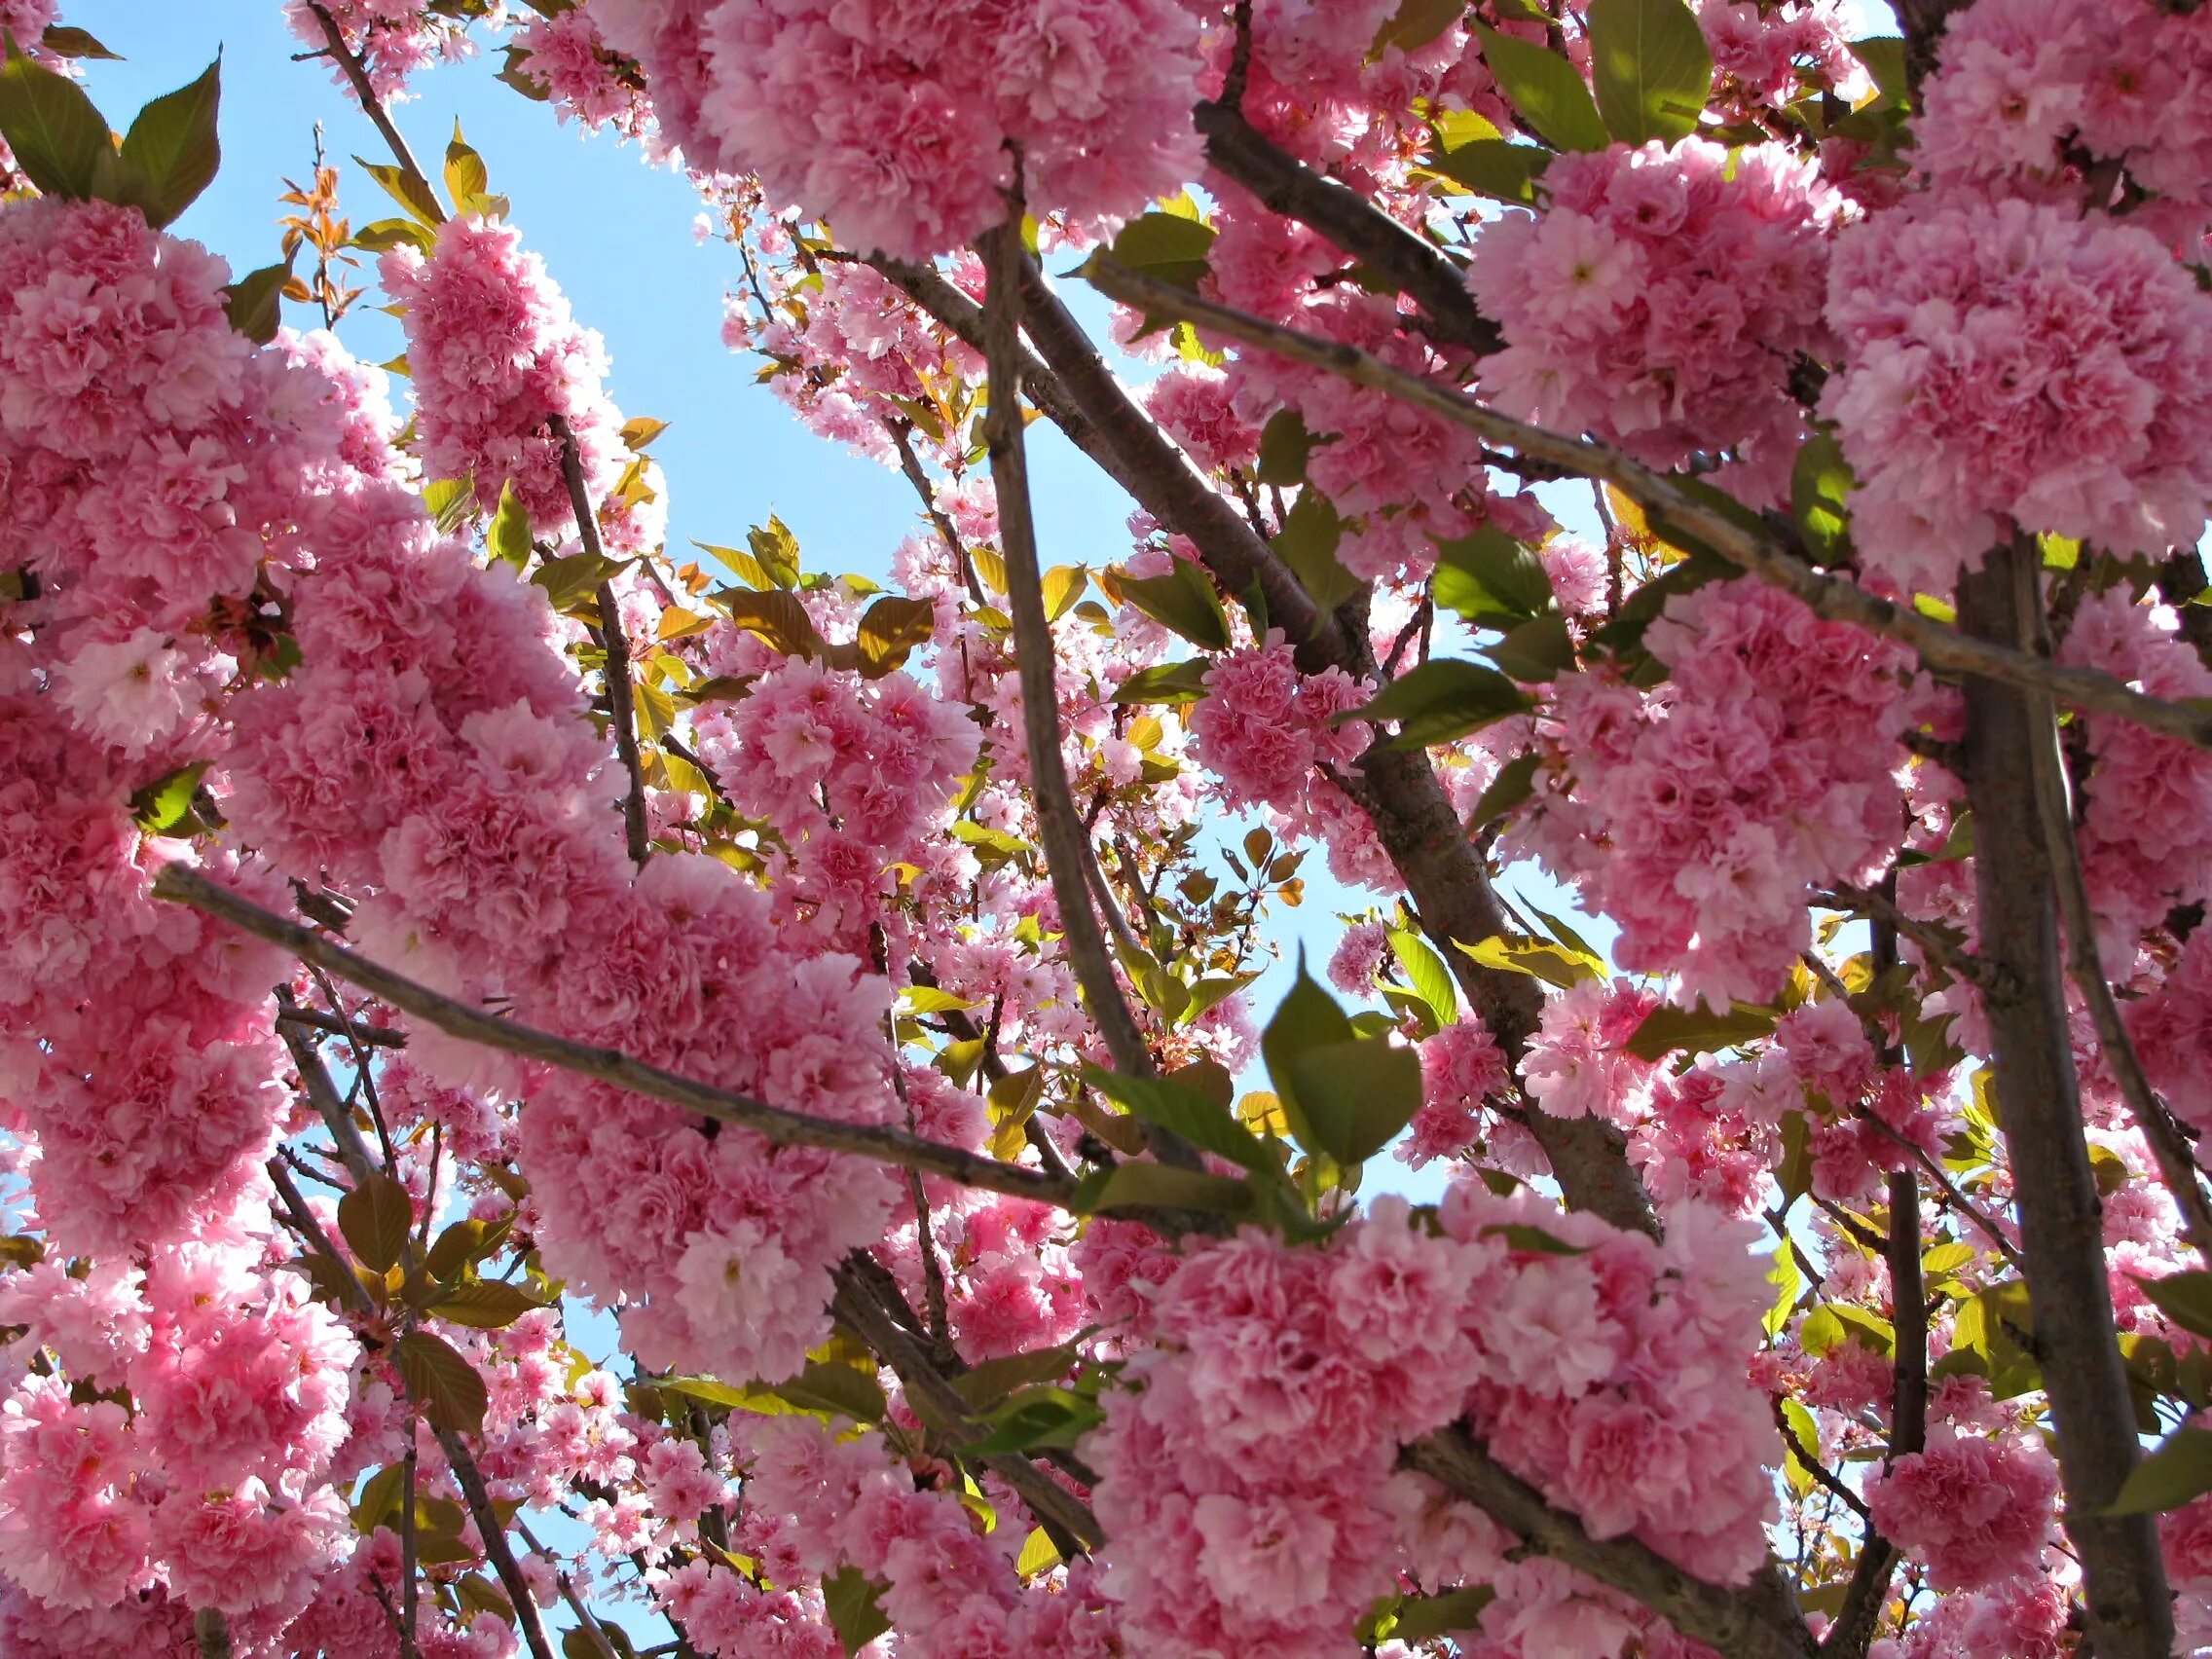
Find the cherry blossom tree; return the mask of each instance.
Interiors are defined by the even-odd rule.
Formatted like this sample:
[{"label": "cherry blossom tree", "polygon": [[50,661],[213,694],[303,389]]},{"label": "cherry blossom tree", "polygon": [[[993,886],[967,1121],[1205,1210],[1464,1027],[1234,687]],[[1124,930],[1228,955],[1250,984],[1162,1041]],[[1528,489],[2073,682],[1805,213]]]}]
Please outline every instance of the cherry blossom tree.
[{"label": "cherry blossom tree", "polygon": [[[113,129],[95,103],[105,47],[44,0],[0,0],[0,1092],[12,1222],[0,1268],[0,1650],[13,1659],[633,1659],[1342,1656],[2151,1659],[2212,1648],[2212,1214],[2194,1145],[2212,1124],[2212,12],[2186,0],[1899,0],[1897,35],[1864,37],[1826,0],[287,0],[306,66],[378,129],[388,156],[290,188],[279,258],[226,260],[168,229],[217,170],[218,65]],[[821,571],[776,518],[693,556],[670,542],[655,415],[621,410],[604,351],[461,134],[425,168],[403,127],[410,85],[482,53],[515,93],[695,183],[732,272],[723,335],[807,427],[911,483],[917,511],[885,586]],[[1048,421],[1132,503],[1118,563],[1046,562],[1025,450]],[[1252,994],[1312,865],[1360,905],[1272,1008]],[[1571,887],[1605,945],[1500,893],[1522,862]],[[401,319],[406,355],[378,369],[343,342],[371,293]],[[1376,1160],[1420,1168],[1438,1201],[1360,1192]],[[605,1366],[571,1326],[591,1309],[619,1322]]]}]

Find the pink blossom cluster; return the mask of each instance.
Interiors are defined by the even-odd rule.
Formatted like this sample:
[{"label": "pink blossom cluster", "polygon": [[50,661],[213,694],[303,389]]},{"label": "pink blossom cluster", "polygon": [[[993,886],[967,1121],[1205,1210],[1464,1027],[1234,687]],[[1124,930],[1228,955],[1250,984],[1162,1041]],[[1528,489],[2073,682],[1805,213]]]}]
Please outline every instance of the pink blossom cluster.
[{"label": "pink blossom cluster", "polygon": [[1654,466],[1673,468],[1697,454],[1735,450],[1754,464],[1757,494],[1776,495],[1803,424],[1788,387],[1793,357],[1825,352],[1829,339],[1822,318],[1828,235],[1839,199],[1780,143],[1730,149],[1695,138],[1560,157],[1544,175],[1545,210],[1532,216],[1513,212],[1485,225],[1477,236],[1467,282],[1484,312],[1504,329],[1506,349],[1482,360],[1483,391],[1499,410],[1557,429],[1592,432]]},{"label": "pink blossom cluster", "polygon": [[84,1389],[126,1389],[132,1413],[109,1397],[78,1398],[59,1377],[27,1376],[0,1405],[0,1571],[47,1606],[95,1612],[156,1590],[183,1604],[284,1620],[306,1604],[319,1574],[351,1547],[345,1506],[324,1482],[346,1428],[353,1342],[297,1275],[268,1273],[256,1244],[172,1245],[154,1251],[143,1274],[104,1266],[81,1281],[53,1262],[12,1277],[0,1295],[6,1320],[56,1351]]},{"label": "pink blossom cluster", "polygon": [[606,47],[599,26],[599,7],[578,4],[548,17],[534,17],[514,37],[513,46],[525,55],[519,61],[521,72],[543,85],[562,122],[573,118],[586,131],[595,131],[609,126],[624,136],[638,136],[647,128],[652,116],[632,67]]},{"label": "pink blossom cluster", "polygon": [[1866,1497],[1871,1524],[1926,1564],[1932,1584],[1939,1590],[1975,1590],[2039,1573],[2059,1489],[2058,1468],[2041,1441],[2021,1434],[1993,1438],[1951,1432],[1938,1425],[1926,1451],[1898,1457],[1867,1483]]},{"label": "pink blossom cluster", "polygon": [[[760,1564],[760,1578],[783,1588],[854,1570],[884,1586],[880,1604],[899,1634],[899,1652],[918,1659],[953,1659],[1030,1652],[1101,1659],[1129,1650],[1088,1565],[1079,1563],[1025,1590],[1014,1561],[1032,1524],[1018,1498],[994,1482],[988,1493],[996,1524],[986,1534],[959,1494],[890,1459],[882,1437],[841,1437],[806,1418],[754,1419],[741,1431],[748,1507],[741,1538]],[[826,1644],[813,1590],[768,1592],[732,1573],[691,1571],[671,1591],[676,1604],[705,1613],[710,1649],[723,1659],[764,1654],[802,1659],[840,1651],[833,1638]]]},{"label": "pink blossom cluster", "polygon": [[635,551],[659,539],[653,517],[609,494],[624,465],[619,416],[604,392],[607,356],[599,335],[576,325],[561,291],[511,225],[466,212],[442,224],[428,258],[409,243],[395,246],[380,261],[381,281],[404,313],[421,451],[430,477],[470,482],[478,505],[492,510],[509,483],[538,535],[553,535],[574,529],[575,517],[555,421],[565,422],[573,438],[587,498],[599,505],[603,535],[617,550]]},{"label": "pink blossom cluster", "polygon": [[[2170,910],[2212,895],[2212,756],[2186,741],[2155,734],[2126,720],[2095,717],[2086,721],[2091,767],[2081,787],[2088,801],[2077,833],[2084,874],[2098,918],[2102,955],[2111,965],[2130,962],[2139,933],[2163,921]],[[2083,602],[2059,653],[2066,662],[2104,671],[2159,698],[2182,703],[2212,696],[2212,673],[2180,630],[2179,617],[2166,604],[2136,605],[2123,585]]]},{"label": "pink blossom cluster", "polygon": [[[1464,1414],[1488,1449],[1603,1538],[1634,1534],[1702,1578],[1737,1582],[1762,1559],[1775,1438],[1765,1404],[1745,1375],[1766,1294],[1742,1226],[1685,1209],[1662,1245],[1583,1216],[1562,1216],[1530,1197],[1500,1200],[1473,1183],[1450,1191],[1439,1225],[1386,1198],[1322,1248],[1295,1248],[1255,1231],[1195,1250],[1150,1299],[1158,1346],[1136,1356],[1083,1452],[1102,1472],[1095,1505],[1108,1533],[1105,1584],[1148,1652],[1335,1654],[1366,1605],[1388,1591],[1421,1530],[1424,1483],[1392,1472],[1400,1448]],[[1465,1561],[1430,1564],[1447,1582],[1486,1580],[1501,1534],[1476,1527]],[[1550,1598],[1554,1618],[1573,1618],[1571,1577]]]},{"label": "pink blossom cluster", "polygon": [[1330,846],[1332,870],[1342,879],[1385,886],[1387,864],[1370,837],[1357,838],[1352,810],[1321,767],[1349,768],[1369,744],[1366,722],[1335,719],[1368,701],[1368,690],[1337,668],[1302,675],[1279,629],[1259,645],[1216,656],[1205,677],[1206,694],[1189,715],[1195,756],[1210,775],[1207,786],[1230,810],[1267,807],[1286,843],[1320,837]]},{"label": "pink blossom cluster", "polygon": [[[1981,0],[1948,20],[1936,69],[1922,90],[1922,112],[1914,124],[1916,167],[1936,184],[2056,202],[2081,197],[2083,164],[2120,163],[2130,180],[2155,198],[2133,211],[2187,263],[2201,263],[2212,205],[2212,21],[2139,0],[2101,5],[2089,0]],[[2082,204],[2101,208],[2112,203],[2092,197]]]},{"label": "pink blossom cluster", "polygon": [[[1177,0],[1123,0],[1012,8],[977,0],[689,0],[676,8],[602,0],[595,6],[606,40],[644,64],[663,130],[705,169],[757,172],[772,199],[831,221],[844,242],[910,258],[952,251],[1004,220],[1015,148],[1031,204],[1083,222],[1131,216],[1195,174],[1199,151],[1191,117],[1199,67],[1198,19]],[[825,74],[835,80],[837,95],[824,96]]]},{"label": "pink blossom cluster", "polygon": [[221,699],[256,645],[254,592],[263,559],[289,546],[301,498],[341,437],[331,402],[280,352],[256,353],[224,314],[225,269],[197,245],[155,235],[134,209],[42,200],[0,214],[0,470],[6,473],[4,533],[35,584],[35,596],[9,606],[11,637],[0,650],[0,813],[11,854],[0,866],[0,903],[11,922],[0,955],[0,1020],[13,1131],[35,1140],[34,1196],[42,1225],[70,1249],[102,1251],[185,1235],[218,1223],[255,1186],[285,1108],[266,991],[278,974],[267,951],[217,939],[199,919],[151,899],[153,873],[180,849],[143,835],[133,821],[132,795],[215,755]]},{"label": "pink blossom cluster", "polygon": [[[1487,501],[1479,441],[1464,428],[1376,388],[1357,387],[1334,375],[1259,353],[1235,359],[1230,375],[1232,417],[1257,433],[1277,411],[1293,410],[1318,440],[1306,462],[1309,482],[1349,525],[1335,553],[1347,570],[1366,580],[1419,580],[1434,567],[1434,541],[1466,534],[1475,524],[1472,508]],[[1379,296],[1341,293],[1310,303],[1299,292],[1296,263],[1260,278],[1216,268],[1215,286],[1226,293],[1242,279],[1291,283],[1273,298],[1294,325],[1360,349],[1405,372],[1421,376],[1449,372],[1456,363],[1409,331],[1400,331],[1394,305]],[[1225,213],[1223,241],[1249,242],[1256,238]]]},{"label": "pink blossom cluster", "polygon": [[[751,295],[734,296],[723,335],[727,344],[749,346],[780,366],[772,387],[811,430],[887,464],[898,464],[886,423],[912,426],[912,405],[934,406],[947,381],[979,383],[983,368],[981,356],[935,322],[877,272],[861,264],[830,263],[810,274],[796,267],[762,274],[778,303],[765,319],[753,315]],[[953,261],[951,279],[980,297],[980,269],[973,259]],[[783,227],[769,224],[755,232],[764,254],[789,251]],[[935,444],[919,429],[908,439],[923,453],[957,454],[958,438]],[[963,524],[962,533],[974,539],[993,540],[996,531]]]},{"label": "pink blossom cluster", "polygon": [[1845,344],[1845,361],[1822,398],[1857,478],[1852,530],[1865,574],[1895,591],[1943,593],[2012,529],[2083,538],[2118,552],[2158,552],[2200,535],[2212,498],[2212,461],[2197,439],[2212,412],[2212,302],[2147,231],[2063,206],[1938,192],[1922,203],[1875,215],[1838,238],[1826,314]]},{"label": "pink blossom cluster", "polygon": [[1584,676],[1563,677],[1549,732],[1551,767],[1534,810],[1515,830],[1518,843],[1578,885],[1590,906],[1620,922],[1616,959],[1631,970],[1678,973],[1678,997],[1713,1004],[1764,1001],[1811,941],[1805,896],[1811,886],[1878,876],[1903,840],[1904,821],[1897,778],[1909,654],[1848,624],[1823,622],[1798,601],[1751,577],[1708,586],[1671,601],[1645,641],[1672,678],[1652,691]]},{"label": "pink blossom cluster", "polygon": [[1796,0],[1765,12],[1751,0],[1697,0],[1696,11],[1714,59],[1717,82],[1736,110],[1788,108],[1813,88],[1828,90],[1852,103],[1865,88],[1866,76],[1848,47],[1855,27],[1839,0]]},{"label": "pink blossom cluster", "polygon": [[1411,1121],[1408,1137],[1395,1155],[1417,1170],[1435,1158],[1453,1158],[1472,1147],[1481,1137],[1485,1102],[1503,1091],[1508,1081],[1508,1063],[1493,1035],[1479,1018],[1470,1014],[1447,1025],[1419,1045],[1423,1104]]},{"label": "pink blossom cluster", "polygon": [[[316,11],[325,12],[338,26],[347,49],[360,58],[375,96],[387,102],[404,97],[410,76],[442,60],[454,60],[470,55],[475,50],[466,33],[467,23],[439,14],[427,0],[319,0],[319,7],[307,0],[285,0],[285,14],[293,34],[312,51],[328,52],[331,38]],[[350,81],[334,64],[332,80],[350,96],[354,94]]]}]

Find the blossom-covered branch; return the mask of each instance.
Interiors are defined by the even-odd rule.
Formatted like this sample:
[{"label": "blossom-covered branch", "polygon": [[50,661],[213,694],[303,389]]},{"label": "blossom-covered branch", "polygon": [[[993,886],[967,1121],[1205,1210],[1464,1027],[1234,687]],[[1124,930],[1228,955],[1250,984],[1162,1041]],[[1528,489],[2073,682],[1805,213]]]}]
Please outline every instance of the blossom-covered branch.
[{"label": "blossom-covered branch", "polygon": [[182,864],[165,865],[156,882],[157,896],[191,906],[364,989],[382,1001],[454,1037],[544,1063],[676,1105],[696,1115],[747,1128],[773,1144],[816,1146],[936,1174],[969,1185],[1047,1203],[1066,1204],[1074,1197],[1074,1182],[923,1139],[904,1130],[812,1118],[684,1079],[613,1051],[594,1048],[482,1012],[424,987],[249,901]]}]

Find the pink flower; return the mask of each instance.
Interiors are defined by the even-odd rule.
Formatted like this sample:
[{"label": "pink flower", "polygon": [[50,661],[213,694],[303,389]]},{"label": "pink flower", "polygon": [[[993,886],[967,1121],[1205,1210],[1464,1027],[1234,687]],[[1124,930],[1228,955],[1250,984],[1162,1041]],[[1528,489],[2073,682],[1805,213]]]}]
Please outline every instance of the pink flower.
[{"label": "pink flower", "polygon": [[1993,1439],[1936,1434],[1927,1451],[1894,1459],[1886,1472],[1868,1481],[1866,1495],[1872,1524],[1927,1564],[1933,1582],[1942,1590],[1972,1590],[2037,1571],[2058,1491],[2058,1476],[2051,1457],[2039,1441],[2019,1436]]}]

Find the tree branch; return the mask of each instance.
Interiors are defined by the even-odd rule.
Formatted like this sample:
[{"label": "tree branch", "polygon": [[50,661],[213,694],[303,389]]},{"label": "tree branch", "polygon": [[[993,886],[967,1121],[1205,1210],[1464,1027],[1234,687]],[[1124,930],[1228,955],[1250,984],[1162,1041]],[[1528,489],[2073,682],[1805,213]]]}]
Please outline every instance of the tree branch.
[{"label": "tree branch", "polygon": [[1331,372],[1351,383],[1383,390],[1509,449],[1613,484],[1651,514],[1696,538],[1729,563],[1793,595],[1824,618],[1848,622],[1911,646],[1930,668],[2021,688],[2043,690],[2084,712],[2111,715],[2199,746],[2212,746],[2212,712],[2145,696],[2109,675],[2058,664],[1936,622],[1868,591],[1850,579],[1815,570],[1778,539],[1719,512],[1668,478],[1607,446],[1558,434],[1497,414],[1462,394],[1395,369],[1353,347],[1290,330],[1095,258],[1086,272],[1102,292],[1154,314],[1180,318],[1231,339]]},{"label": "tree branch", "polygon": [[174,864],[165,866],[154,885],[157,896],[203,911],[329,972],[452,1036],[550,1064],[754,1132],[775,1145],[809,1145],[943,1176],[966,1185],[1066,1207],[1074,1198],[1075,1182],[928,1140],[895,1127],[855,1124],[794,1113],[756,1099],[708,1087],[607,1049],[593,1047],[492,1015],[418,984],[214,883],[196,870]]},{"label": "tree branch", "polygon": [[[2140,1456],[2127,1376],[2116,1338],[2102,1236],[2100,1200],[2086,1148],[2070,1045],[2053,872],[2043,835],[2029,759],[2046,732],[2034,701],[2009,684],[1972,675],[1966,681],[1965,775],[1975,830],[1974,863],[1981,955],[2009,977],[2007,983],[1984,994],[2038,1350],[2056,1431],[2069,1530],[2083,1563],[2089,1634],[2103,1659],[2165,1659],[2172,1642],[2172,1612],[2154,1517],[2105,1514]],[[1992,550],[1982,571],[1962,581],[1958,601],[1962,628],[1982,640],[2021,644],[2020,617],[2041,615],[2036,566],[2009,542]]]},{"label": "tree branch", "polygon": [[1195,122],[1206,141],[1206,158],[1215,168],[1258,198],[1269,209],[1303,223],[1412,299],[1425,312],[1432,335],[1482,355],[1499,350],[1505,342],[1496,324],[1479,313],[1459,268],[1435,246],[1343,182],[1310,168],[1260,133],[1226,95],[1222,101],[1198,104]]},{"label": "tree branch", "polygon": [[[596,604],[600,618],[599,632],[606,656],[604,671],[616,752],[629,781],[623,808],[626,845],[632,864],[643,865],[649,855],[643,764],[638,740],[629,646],[611,583],[603,580],[597,587]],[[599,566],[606,563],[596,513],[582,470],[581,455],[571,426],[563,415],[551,414],[547,424],[561,444],[562,471],[584,550]]]},{"label": "tree branch", "polygon": [[1456,1424],[1403,1450],[1401,1463],[1428,1475],[1521,1536],[1531,1551],[1561,1562],[1628,1596],[1666,1618],[1681,1634],[1735,1659],[1805,1659],[1817,1650],[1772,1563],[1748,1588],[1732,1591],[1698,1580],[1634,1537],[1593,1540],[1576,1517],[1552,1507],[1537,1490],[1496,1462],[1482,1443]]},{"label": "tree branch", "polygon": [[1071,965],[1118,1071],[1146,1077],[1155,1070],[1149,1048],[1120,988],[1087,887],[1088,836],[1066,779],[1056,696],[1054,647],[1043,596],[1022,430],[1020,333],[1024,254],[1020,240],[1019,157],[1014,167],[1016,182],[1007,223],[987,234],[980,249],[989,276],[985,326],[990,400],[985,428],[996,495],[1022,703],[1025,741],[1040,834]]},{"label": "tree branch", "polygon": [[[2030,730],[2030,771],[2044,848],[2052,873],[2065,940],[2067,967],[2092,1021],[2107,1067],[2150,1149],[2198,1255],[2212,1264],[2212,1216],[2187,1138],[2145,1073],[2106,978],[2096,942],[2095,920],[2075,836],[2065,760],[2049,697],[2037,691],[2023,694]],[[2020,615],[2022,641],[2035,638],[2037,617]],[[2033,593],[2023,585],[2018,599],[2033,604]]]},{"label": "tree branch", "polygon": [[308,8],[321,25],[329,44],[329,55],[336,61],[354,92],[359,106],[377,128],[401,169],[419,187],[431,209],[443,217],[434,189],[370,82],[361,58],[347,46],[342,28],[320,0],[309,0]]},{"label": "tree branch", "polygon": [[[872,1294],[864,1276],[849,1264],[839,1270],[833,1311],[888,1363],[903,1383],[908,1403],[922,1422],[954,1450],[981,1438],[988,1431],[950,1383],[937,1369],[922,1346]],[[1095,1548],[1105,1535],[1088,1506],[1060,1487],[1023,1456],[1004,1455],[981,1458],[983,1464],[1009,1482],[1066,1556]]]},{"label": "tree branch", "polygon": [[514,1556],[480,1469],[460,1433],[432,1424],[433,1433],[451,1467],[477,1527],[486,1555],[506,1593],[533,1659],[554,1659],[554,1654],[530,1584]]}]

